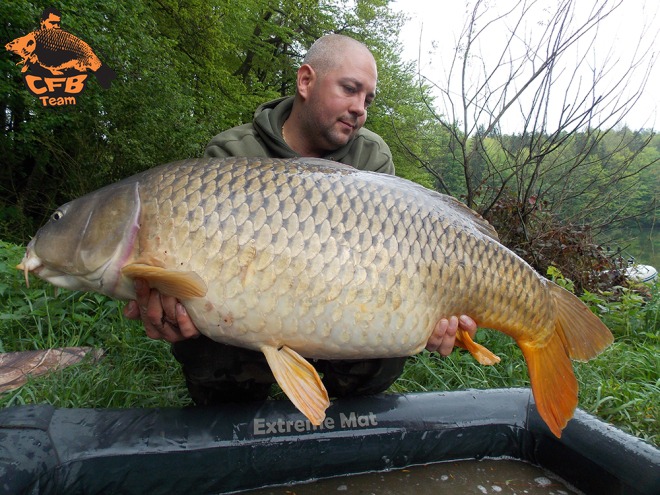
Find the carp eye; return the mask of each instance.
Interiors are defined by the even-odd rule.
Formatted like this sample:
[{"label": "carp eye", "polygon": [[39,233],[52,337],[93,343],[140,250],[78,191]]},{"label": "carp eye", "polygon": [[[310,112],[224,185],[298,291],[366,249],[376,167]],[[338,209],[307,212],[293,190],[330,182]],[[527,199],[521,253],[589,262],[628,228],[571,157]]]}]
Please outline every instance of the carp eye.
[{"label": "carp eye", "polygon": [[63,217],[63,212],[59,210],[56,210],[51,216],[51,220],[53,221],[57,221]]}]

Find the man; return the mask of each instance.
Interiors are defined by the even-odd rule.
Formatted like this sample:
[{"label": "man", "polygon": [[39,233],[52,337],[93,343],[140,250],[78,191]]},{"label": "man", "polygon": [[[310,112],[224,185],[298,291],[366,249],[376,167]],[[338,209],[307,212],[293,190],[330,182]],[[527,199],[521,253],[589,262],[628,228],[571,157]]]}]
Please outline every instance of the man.
[{"label": "man", "polygon": [[54,8],[46,8],[42,13],[40,24],[41,29],[61,29],[61,15],[60,11]]},{"label": "man", "polygon": [[[272,157],[320,157],[348,164],[360,169],[392,174],[394,170],[390,149],[379,136],[363,127],[367,117],[367,109],[376,94],[377,71],[375,59],[366,46],[349,37],[329,34],[317,40],[309,50],[298,72],[295,97],[280,98],[257,108],[253,122],[223,132],[213,138],[207,146],[205,155],[217,157],[241,156]],[[141,281],[136,281],[137,301],[131,301],[125,309],[125,316],[133,319],[142,318],[148,337],[172,341],[174,356],[181,362],[191,396],[198,405],[247,400],[264,400],[274,379],[264,357],[261,353],[217,343],[200,335],[181,304],[173,298],[161,295]],[[372,394],[384,391],[401,375],[406,357],[355,361],[313,361],[313,365],[323,376],[323,381],[331,397]],[[455,316],[439,320],[426,348],[446,356],[451,352],[459,325],[474,337],[476,323],[464,314],[460,319]]]}]

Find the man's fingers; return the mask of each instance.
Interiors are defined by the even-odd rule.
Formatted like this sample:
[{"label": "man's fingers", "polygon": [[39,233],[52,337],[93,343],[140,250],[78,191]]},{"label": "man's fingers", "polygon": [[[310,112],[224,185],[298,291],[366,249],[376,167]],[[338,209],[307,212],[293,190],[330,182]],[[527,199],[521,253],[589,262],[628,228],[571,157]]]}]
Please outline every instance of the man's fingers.
[{"label": "man's fingers", "polygon": [[460,322],[458,317],[453,316],[448,319],[443,318],[437,323],[432,334],[427,342],[426,349],[431,352],[437,352],[444,356],[448,356],[454,348],[457,331],[460,325],[462,329],[472,333],[476,330],[476,325],[472,319],[462,315]]},{"label": "man's fingers", "polygon": [[458,324],[461,329],[468,332],[473,339],[476,334],[477,328],[477,324],[473,319],[466,315],[461,315]]},{"label": "man's fingers", "polygon": [[134,283],[135,290],[136,294],[136,300],[138,304],[142,306],[146,306],[149,300],[150,294],[150,288],[148,284],[145,280],[140,279],[136,279]]},{"label": "man's fingers", "polygon": [[177,303],[175,308],[176,312],[176,321],[177,321],[181,336],[184,338],[194,338],[200,335],[199,331],[192,321],[187,312],[185,308],[181,303]]},{"label": "man's fingers", "polygon": [[161,319],[169,323],[174,326],[177,326],[177,313],[176,308],[178,301],[175,297],[158,294],[160,299],[159,304],[161,308],[162,314]]},{"label": "man's fingers", "polygon": [[[158,290],[151,289],[146,307],[140,304],[140,309],[145,325],[148,324],[158,328],[162,325],[164,314],[163,306],[161,300]],[[139,299],[137,303],[140,303]]]},{"label": "man's fingers", "polygon": [[135,320],[140,318],[140,311],[138,306],[137,301],[131,300],[124,306],[123,311],[124,316],[128,319]]},{"label": "man's fingers", "polygon": [[200,333],[182,304],[175,297],[161,295],[157,290],[151,289],[146,281],[137,278],[135,282],[136,300],[128,302],[123,311],[125,316],[130,319],[141,319],[145,328],[146,335],[154,340],[163,339],[172,343],[199,336]]},{"label": "man's fingers", "polygon": [[144,318],[150,295],[150,290],[148,284],[143,280],[137,279],[134,284],[137,299],[129,301],[123,310],[123,313],[126,318],[135,320]]},{"label": "man's fingers", "polygon": [[437,323],[432,333],[427,342],[426,349],[431,352],[436,352],[441,345],[448,326],[449,326],[449,322],[446,318],[441,318]]},{"label": "man's fingers", "polygon": [[150,325],[145,325],[145,329],[147,336],[155,340],[165,340],[171,343],[174,343],[185,339],[178,330],[178,328],[166,322],[158,327]]},{"label": "man's fingers", "polygon": [[449,320],[442,342],[439,347],[437,351],[443,356],[448,356],[452,351],[454,347],[456,333],[458,329],[459,320],[456,316],[452,316]]}]

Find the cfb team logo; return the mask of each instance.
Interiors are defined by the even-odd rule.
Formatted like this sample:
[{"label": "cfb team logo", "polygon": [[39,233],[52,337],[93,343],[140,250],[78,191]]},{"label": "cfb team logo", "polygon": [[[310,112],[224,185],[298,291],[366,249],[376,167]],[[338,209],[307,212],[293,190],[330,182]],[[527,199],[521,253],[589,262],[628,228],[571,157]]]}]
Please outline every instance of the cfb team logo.
[{"label": "cfb team logo", "polygon": [[40,28],[14,40],[5,45],[5,49],[23,58],[16,65],[23,65],[21,70],[27,89],[41,101],[44,106],[76,105],[77,97],[85,88],[89,71],[94,73],[101,87],[107,89],[116,75],[112,69],[102,63],[88,44],[71,34],[61,29],[61,14],[57,9],[49,8],[44,11],[41,17]]}]

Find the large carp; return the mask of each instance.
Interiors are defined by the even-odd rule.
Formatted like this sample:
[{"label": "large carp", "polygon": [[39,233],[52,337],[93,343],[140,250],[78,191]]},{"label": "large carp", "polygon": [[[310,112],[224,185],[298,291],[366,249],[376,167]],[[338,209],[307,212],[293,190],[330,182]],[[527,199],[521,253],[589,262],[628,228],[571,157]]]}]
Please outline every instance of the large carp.
[{"label": "large carp", "polygon": [[[313,424],[321,424],[330,401],[317,373],[305,358],[348,359],[406,356],[421,352],[439,318],[467,313],[481,326],[496,329],[514,338],[525,356],[538,412],[558,437],[577,405],[577,384],[570,359],[590,360],[612,342],[612,334],[578,298],[542,277],[498,240],[496,232],[483,218],[456,200],[395,176],[362,171],[319,159],[232,158],[187,160],[158,166],[60,206],[30,242],[20,268],[61,287],[98,292],[121,299],[135,298],[133,279],[146,279],[151,286],[182,301],[201,333],[215,340],[263,352],[280,387]],[[497,359],[463,332],[459,341],[483,363]]]}]

